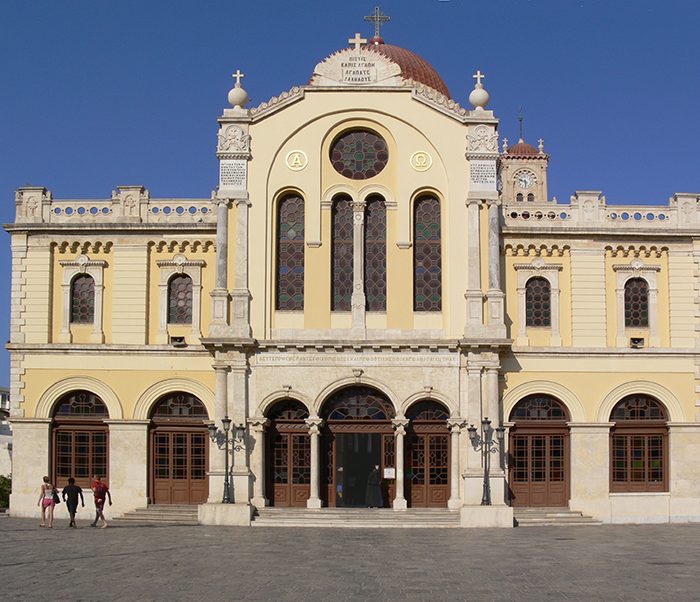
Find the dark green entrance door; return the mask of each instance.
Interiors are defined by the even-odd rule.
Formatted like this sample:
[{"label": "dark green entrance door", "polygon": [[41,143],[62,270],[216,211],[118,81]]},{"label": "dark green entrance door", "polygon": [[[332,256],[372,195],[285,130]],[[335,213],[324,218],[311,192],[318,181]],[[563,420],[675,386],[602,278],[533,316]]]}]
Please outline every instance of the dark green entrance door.
[{"label": "dark green entrance door", "polygon": [[336,437],[335,464],[336,507],[365,507],[367,479],[374,465],[381,465],[382,448],[381,433],[337,433]]}]

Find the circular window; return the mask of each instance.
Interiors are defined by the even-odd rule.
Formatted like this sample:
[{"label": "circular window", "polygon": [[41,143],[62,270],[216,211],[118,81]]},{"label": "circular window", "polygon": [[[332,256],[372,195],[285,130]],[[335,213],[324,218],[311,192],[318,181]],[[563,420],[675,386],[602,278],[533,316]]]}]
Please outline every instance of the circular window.
[{"label": "circular window", "polygon": [[350,179],[361,180],[374,177],[384,169],[388,160],[388,151],[386,143],[380,136],[372,132],[363,130],[356,130],[341,134],[332,144],[330,152],[330,161],[337,172]]}]

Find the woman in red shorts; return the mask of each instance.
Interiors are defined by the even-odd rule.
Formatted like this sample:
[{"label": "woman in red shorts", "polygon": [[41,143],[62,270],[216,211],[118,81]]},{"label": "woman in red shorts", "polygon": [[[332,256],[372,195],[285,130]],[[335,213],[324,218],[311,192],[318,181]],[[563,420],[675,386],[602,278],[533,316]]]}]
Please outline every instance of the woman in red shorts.
[{"label": "woman in red shorts", "polygon": [[55,490],[53,485],[50,481],[48,476],[44,476],[39,499],[37,505],[41,507],[41,527],[45,527],[46,523],[45,516],[47,507],[49,510],[49,528],[52,528],[53,524],[55,502],[54,499],[54,492]]}]

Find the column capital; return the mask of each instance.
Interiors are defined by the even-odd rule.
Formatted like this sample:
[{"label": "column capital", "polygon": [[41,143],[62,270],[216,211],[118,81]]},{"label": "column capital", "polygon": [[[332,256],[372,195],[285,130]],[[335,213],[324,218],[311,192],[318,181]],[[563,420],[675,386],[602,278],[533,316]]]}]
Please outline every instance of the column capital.
[{"label": "column capital", "polygon": [[366,201],[364,200],[353,200],[352,202],[352,206],[353,212],[359,212],[364,211],[364,210],[366,206]]},{"label": "column capital", "polygon": [[473,198],[467,198],[465,201],[465,205],[468,207],[475,205],[478,207],[482,205],[483,201],[481,199]]},{"label": "column capital", "polygon": [[456,418],[451,418],[447,420],[447,424],[449,429],[450,429],[451,433],[459,433],[467,425],[467,421],[465,419],[458,417],[454,417]]},{"label": "column capital", "polygon": [[486,205],[490,208],[495,207],[499,207],[502,205],[502,201],[499,199],[486,199],[485,201]]},{"label": "column capital", "polygon": [[231,367],[227,364],[217,363],[213,363],[213,368],[215,372],[229,372]]},{"label": "column capital", "polygon": [[406,435],[406,428],[410,422],[409,419],[403,418],[396,418],[391,420],[393,426],[397,435]]},{"label": "column capital", "polygon": [[269,426],[270,422],[266,417],[262,416],[252,417],[247,419],[248,425],[256,432],[262,432],[265,427]]},{"label": "column capital", "polygon": [[247,207],[253,206],[249,199],[248,195],[246,194],[247,195],[243,196],[233,199],[233,203],[238,207],[242,205],[243,205]]},{"label": "column capital", "polygon": [[309,418],[304,421],[309,428],[309,434],[316,435],[320,434],[320,429],[323,424],[323,419],[319,418]]},{"label": "column capital", "polygon": [[230,207],[231,203],[231,199],[229,198],[224,198],[212,195],[211,202],[218,207],[222,207],[223,206],[227,208],[227,209]]}]

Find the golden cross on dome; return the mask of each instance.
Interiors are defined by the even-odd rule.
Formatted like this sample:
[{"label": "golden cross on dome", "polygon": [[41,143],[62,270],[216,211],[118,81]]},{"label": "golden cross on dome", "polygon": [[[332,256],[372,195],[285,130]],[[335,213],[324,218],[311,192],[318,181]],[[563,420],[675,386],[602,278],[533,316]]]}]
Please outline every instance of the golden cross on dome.
[{"label": "golden cross on dome", "polygon": [[372,14],[364,17],[364,20],[368,22],[374,22],[375,30],[375,37],[380,37],[380,29],[382,24],[387,22],[392,19],[388,16],[383,14],[378,6],[376,6]]},{"label": "golden cross on dome", "polygon": [[480,85],[481,85],[481,81],[484,77],[485,79],[485,74],[482,74],[479,69],[473,76],[473,78],[477,80],[477,86]]},{"label": "golden cross on dome", "polygon": [[353,43],[355,48],[353,49],[358,50],[362,44],[366,44],[367,40],[361,37],[360,33],[356,33],[354,38],[348,39],[348,43],[352,45]]},{"label": "golden cross on dome", "polygon": [[240,86],[240,79],[246,76],[239,70],[241,69],[237,69],[237,70],[233,75],[232,73],[232,77],[236,78],[236,86]]}]

